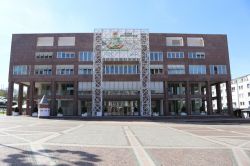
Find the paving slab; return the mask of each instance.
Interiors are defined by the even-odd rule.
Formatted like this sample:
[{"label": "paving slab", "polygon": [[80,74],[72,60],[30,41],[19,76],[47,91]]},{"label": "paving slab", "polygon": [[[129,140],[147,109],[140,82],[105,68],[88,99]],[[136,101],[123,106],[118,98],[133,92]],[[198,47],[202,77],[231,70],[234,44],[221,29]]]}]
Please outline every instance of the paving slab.
[{"label": "paving slab", "polygon": [[44,151],[50,155],[52,160],[57,164],[55,165],[91,165],[89,166],[96,165],[105,165],[126,166],[134,166],[138,165],[138,163],[134,154],[133,153],[132,149],[112,148],[102,148],[80,147],[74,147],[66,146],[68,147],[50,146],[44,146]]},{"label": "paving slab", "polygon": [[50,143],[61,143],[71,144],[90,145],[102,145],[121,146],[125,146],[129,145],[128,141],[126,137],[122,127],[121,126],[105,125],[104,126],[100,125],[87,125],[89,126],[85,126],[78,128],[79,129],[73,131],[66,134],[61,135],[53,139],[49,140]]},{"label": "paving slab", "polygon": [[207,149],[147,149],[147,150],[149,154],[157,165],[166,166],[235,166],[237,165],[232,152],[231,150],[223,150],[219,149],[215,150]]},{"label": "paving slab", "polygon": [[3,166],[31,166],[36,165],[36,163],[33,157],[33,153],[30,148],[29,146],[18,146],[16,147],[12,146],[8,146],[2,147],[0,145],[0,165]]},{"label": "paving slab", "polygon": [[152,127],[132,126],[134,127],[130,127],[135,135],[144,146],[150,146],[171,147],[183,147],[181,146],[190,147],[221,147],[222,145],[217,144],[203,139],[186,134],[164,127]]}]

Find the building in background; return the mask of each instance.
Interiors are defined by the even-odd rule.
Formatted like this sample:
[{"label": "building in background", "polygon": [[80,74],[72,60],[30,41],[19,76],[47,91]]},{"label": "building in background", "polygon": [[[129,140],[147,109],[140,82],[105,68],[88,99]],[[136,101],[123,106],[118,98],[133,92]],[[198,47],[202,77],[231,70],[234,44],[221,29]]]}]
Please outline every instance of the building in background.
[{"label": "building in background", "polygon": [[[23,88],[27,86],[27,107],[26,114],[30,115],[43,95],[47,96],[50,104],[51,116],[56,115],[57,111],[61,106],[64,115],[77,116],[84,114],[88,116],[159,116],[197,115],[232,114],[231,82],[228,48],[226,35],[186,34],[150,33],[146,30],[130,29],[99,29],[91,33],[60,33],[38,34],[13,34],[12,41],[9,74],[9,88],[8,99],[9,103],[13,100],[13,88],[15,83],[19,85],[18,107],[21,113],[23,98]],[[225,99],[220,96],[221,89],[220,85],[225,83],[227,98],[227,109],[222,109],[221,101]],[[215,86],[218,95],[212,96],[211,86]],[[213,100],[218,101],[216,110],[212,106]],[[11,103],[6,114],[11,115]]]},{"label": "building in background", "polygon": [[[231,82],[232,94],[232,100],[233,108],[236,109],[244,109],[250,107],[250,75],[246,75],[246,76],[239,77],[234,79],[233,78]],[[226,101],[227,96],[226,91],[225,84],[222,84],[221,87],[222,108],[225,109],[227,109],[227,99]],[[216,109],[217,109],[217,105],[215,100],[213,103],[213,108]],[[216,92],[214,88],[213,87],[212,93],[215,94]]]}]

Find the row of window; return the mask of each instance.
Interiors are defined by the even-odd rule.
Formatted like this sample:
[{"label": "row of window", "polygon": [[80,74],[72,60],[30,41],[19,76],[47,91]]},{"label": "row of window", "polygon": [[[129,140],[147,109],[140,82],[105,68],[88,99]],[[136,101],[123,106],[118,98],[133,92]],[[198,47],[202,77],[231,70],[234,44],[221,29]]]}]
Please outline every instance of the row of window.
[{"label": "row of window", "polygon": [[[243,87],[245,86],[242,85],[238,86],[239,91],[240,90],[243,90],[245,88]],[[237,87],[232,87],[232,92],[234,92],[236,88]],[[250,84],[247,84],[247,88],[250,88]]]},{"label": "row of window", "polygon": [[[139,73],[139,69],[138,65],[105,65],[103,68],[103,73],[106,74],[137,74]],[[57,65],[56,68],[56,74],[59,75],[69,75],[74,74],[74,65]],[[185,74],[185,65],[167,65],[167,73],[170,75],[174,75]],[[35,75],[52,75],[52,66],[50,65],[36,65],[35,68]],[[199,75],[206,74],[206,65],[190,65],[188,66],[189,74],[195,75]],[[217,74],[219,75],[223,75],[227,74],[226,65],[210,65],[210,74],[213,75]],[[30,72],[29,66],[25,65],[19,65],[13,67],[13,75],[29,75],[29,70]],[[92,66],[93,65],[79,65],[78,74],[81,75],[88,75],[93,73]],[[162,74],[163,72],[163,66],[161,65],[152,65],[150,68],[150,73],[153,74]]]},{"label": "row of window", "polygon": [[104,68],[104,74],[138,74],[139,72],[138,65],[105,65]]},{"label": "row of window", "polygon": [[[57,45],[60,46],[75,46],[75,37],[73,36],[69,36],[71,37],[60,37],[59,36]],[[202,37],[187,37],[187,46],[204,47],[204,41]],[[184,44],[183,37],[166,37],[166,45],[169,46],[184,46]],[[38,37],[37,40],[37,46],[53,46],[54,44],[54,37]]]},{"label": "row of window", "polygon": [[[87,51],[82,51],[84,52],[79,52],[79,61],[93,61],[93,52]],[[62,59],[71,59],[76,57],[75,53],[73,52],[57,52],[57,58]],[[150,52],[150,61],[163,61],[163,52]],[[51,59],[53,55],[53,52],[36,52],[35,56],[36,56],[37,59]],[[203,52],[189,52],[188,54],[188,58],[191,59],[205,59],[205,53]],[[167,52],[167,58],[171,59],[180,58],[184,58],[184,52]],[[106,58],[103,60],[108,61],[129,61],[134,60],[136,61],[140,59],[136,58],[131,58],[133,59],[125,58]]]},{"label": "row of window", "polygon": [[[58,46],[75,46],[75,37],[59,37],[58,40]],[[38,37],[37,40],[37,46],[53,46],[54,44],[54,37]]]},{"label": "row of window", "polygon": [[[202,37],[187,37],[187,46],[191,46],[192,48],[192,46],[199,47],[204,47],[204,41]],[[167,44],[166,42],[167,46],[184,46],[184,44],[183,37],[167,37],[166,40]]]}]

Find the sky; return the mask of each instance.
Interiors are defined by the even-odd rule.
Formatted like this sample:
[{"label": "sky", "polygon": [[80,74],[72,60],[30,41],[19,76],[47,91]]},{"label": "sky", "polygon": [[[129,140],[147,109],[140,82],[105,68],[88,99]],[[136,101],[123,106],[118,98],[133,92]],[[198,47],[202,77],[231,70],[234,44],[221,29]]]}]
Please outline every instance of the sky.
[{"label": "sky", "polygon": [[95,28],[132,28],[149,29],[149,32],[176,33],[193,33],[216,34],[227,34],[231,68],[231,74],[233,79],[250,73],[250,18],[250,0],[0,0],[0,87],[7,87],[8,83],[8,75],[12,33],[42,33],[93,32]]}]

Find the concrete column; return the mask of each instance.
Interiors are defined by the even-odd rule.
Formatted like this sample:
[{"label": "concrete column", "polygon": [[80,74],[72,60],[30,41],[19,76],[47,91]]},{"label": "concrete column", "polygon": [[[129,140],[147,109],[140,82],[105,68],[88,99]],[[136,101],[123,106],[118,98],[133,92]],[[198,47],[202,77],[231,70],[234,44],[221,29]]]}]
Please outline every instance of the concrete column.
[{"label": "concrete column", "polygon": [[51,108],[50,112],[51,116],[52,116],[56,115],[57,111],[56,100],[56,82],[52,81],[51,84],[51,103],[50,110]]},{"label": "concrete column", "polygon": [[30,92],[29,97],[29,103],[31,111],[29,113],[30,117],[31,116],[35,106],[34,103],[34,97],[35,83],[36,82],[32,81],[30,83],[30,87],[29,94]]},{"label": "concrete column", "polygon": [[216,86],[216,92],[217,104],[217,108],[219,115],[221,113],[222,109],[221,98],[221,94],[220,83],[217,83]]},{"label": "concrete column", "polygon": [[164,111],[163,115],[167,116],[170,115],[168,107],[168,83],[166,80],[164,83],[164,93],[163,108],[163,113]]},{"label": "concrete column", "polygon": [[28,85],[27,89],[27,93],[26,104],[26,115],[29,115],[33,113],[31,113],[30,104],[30,88]]},{"label": "concrete column", "polygon": [[19,114],[22,115],[22,111],[23,97],[23,84],[19,84],[18,93],[18,104]]},{"label": "concrete column", "polygon": [[188,115],[191,115],[191,98],[190,89],[190,85],[189,81],[186,81],[186,111]]},{"label": "concrete column", "polygon": [[229,81],[227,81],[226,84],[227,100],[228,113],[231,115],[233,115],[232,100],[231,86],[231,82]]},{"label": "concrete column", "polygon": [[74,102],[73,115],[76,116],[78,115],[78,81],[74,81]]},{"label": "concrete column", "polygon": [[7,110],[6,114],[8,115],[12,115],[12,109],[13,95],[14,86],[14,82],[10,81],[8,87],[8,99],[7,106]]},{"label": "concrete column", "polygon": [[160,116],[163,116],[164,115],[163,108],[163,100],[161,98],[160,103]]},{"label": "concrete column", "polygon": [[213,112],[212,107],[212,93],[211,88],[210,81],[207,81],[206,86],[206,93],[207,107],[207,113],[208,115],[212,115],[213,114],[212,110]]}]

